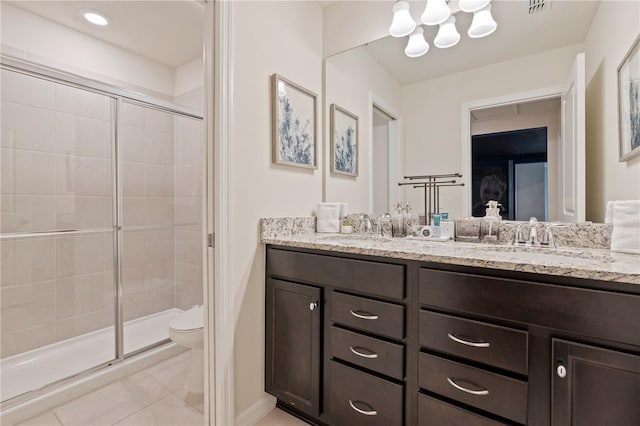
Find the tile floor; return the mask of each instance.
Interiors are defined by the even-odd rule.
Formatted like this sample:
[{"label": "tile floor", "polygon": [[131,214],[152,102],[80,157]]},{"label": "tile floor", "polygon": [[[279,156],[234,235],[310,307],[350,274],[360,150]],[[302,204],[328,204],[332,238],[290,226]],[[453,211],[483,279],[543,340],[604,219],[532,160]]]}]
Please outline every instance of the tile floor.
[{"label": "tile floor", "polygon": [[[16,426],[202,426],[204,422],[204,406],[203,395],[189,394],[183,386],[188,356],[186,352],[119,380],[28,420]],[[256,426],[304,426],[308,424],[278,409],[275,409],[258,422]]]}]

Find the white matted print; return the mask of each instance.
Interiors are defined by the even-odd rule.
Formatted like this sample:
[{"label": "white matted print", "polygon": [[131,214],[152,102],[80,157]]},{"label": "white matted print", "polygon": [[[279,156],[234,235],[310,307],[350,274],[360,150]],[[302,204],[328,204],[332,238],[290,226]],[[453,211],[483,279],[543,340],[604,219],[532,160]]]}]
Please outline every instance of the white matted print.
[{"label": "white matted print", "polygon": [[335,104],[332,104],[330,111],[331,153],[331,172],[334,173],[352,176],[358,176],[358,117]]},{"label": "white matted print", "polygon": [[276,74],[272,74],[272,159],[273,163],[313,169],[317,168],[316,157],[316,94]]},{"label": "white matted print", "polygon": [[634,42],[630,50],[626,55],[618,69],[618,91],[620,139],[620,144],[619,161],[627,161],[640,154],[640,35]]}]

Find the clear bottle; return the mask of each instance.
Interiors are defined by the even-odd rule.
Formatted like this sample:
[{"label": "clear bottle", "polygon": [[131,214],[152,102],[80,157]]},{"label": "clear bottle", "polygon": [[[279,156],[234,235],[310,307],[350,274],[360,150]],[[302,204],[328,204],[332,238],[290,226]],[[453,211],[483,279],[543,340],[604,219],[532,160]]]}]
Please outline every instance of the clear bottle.
[{"label": "clear bottle", "polygon": [[405,237],[405,225],[402,202],[398,201],[396,204],[395,212],[392,217],[392,231],[393,237]]}]

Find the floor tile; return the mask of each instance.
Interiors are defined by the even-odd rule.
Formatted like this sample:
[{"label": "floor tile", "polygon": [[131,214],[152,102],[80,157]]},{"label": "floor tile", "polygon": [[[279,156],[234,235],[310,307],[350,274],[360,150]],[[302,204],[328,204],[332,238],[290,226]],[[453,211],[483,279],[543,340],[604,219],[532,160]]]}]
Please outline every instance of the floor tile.
[{"label": "floor tile", "polygon": [[202,426],[204,421],[203,415],[176,395],[169,395],[169,396],[130,416],[117,423],[118,426]]},{"label": "floor tile", "polygon": [[191,393],[186,390],[186,387],[183,388],[173,394],[175,395],[193,407],[200,412],[204,414],[204,393],[197,394]]},{"label": "floor tile", "polygon": [[307,423],[289,414],[282,410],[275,408],[266,416],[257,423],[256,426],[307,426]]},{"label": "floor tile", "polygon": [[92,426],[111,425],[170,395],[171,391],[149,375],[141,372],[117,381],[54,409],[55,414],[64,426]]},{"label": "floor tile", "polygon": [[58,420],[53,411],[48,411],[43,414],[31,418],[15,426],[60,426],[62,425]]},{"label": "floor tile", "polygon": [[186,352],[177,356],[150,367],[143,371],[148,374],[170,389],[175,392],[183,388],[185,384],[187,367],[187,363],[189,359],[190,352]]}]

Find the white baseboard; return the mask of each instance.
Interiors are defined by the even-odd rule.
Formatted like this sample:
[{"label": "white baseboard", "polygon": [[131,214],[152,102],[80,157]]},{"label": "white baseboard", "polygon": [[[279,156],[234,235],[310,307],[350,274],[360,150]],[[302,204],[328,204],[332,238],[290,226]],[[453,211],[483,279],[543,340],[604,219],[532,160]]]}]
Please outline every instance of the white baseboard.
[{"label": "white baseboard", "polygon": [[274,409],[276,404],[276,398],[270,395],[266,395],[236,417],[235,422],[235,426],[252,426],[254,425]]}]

